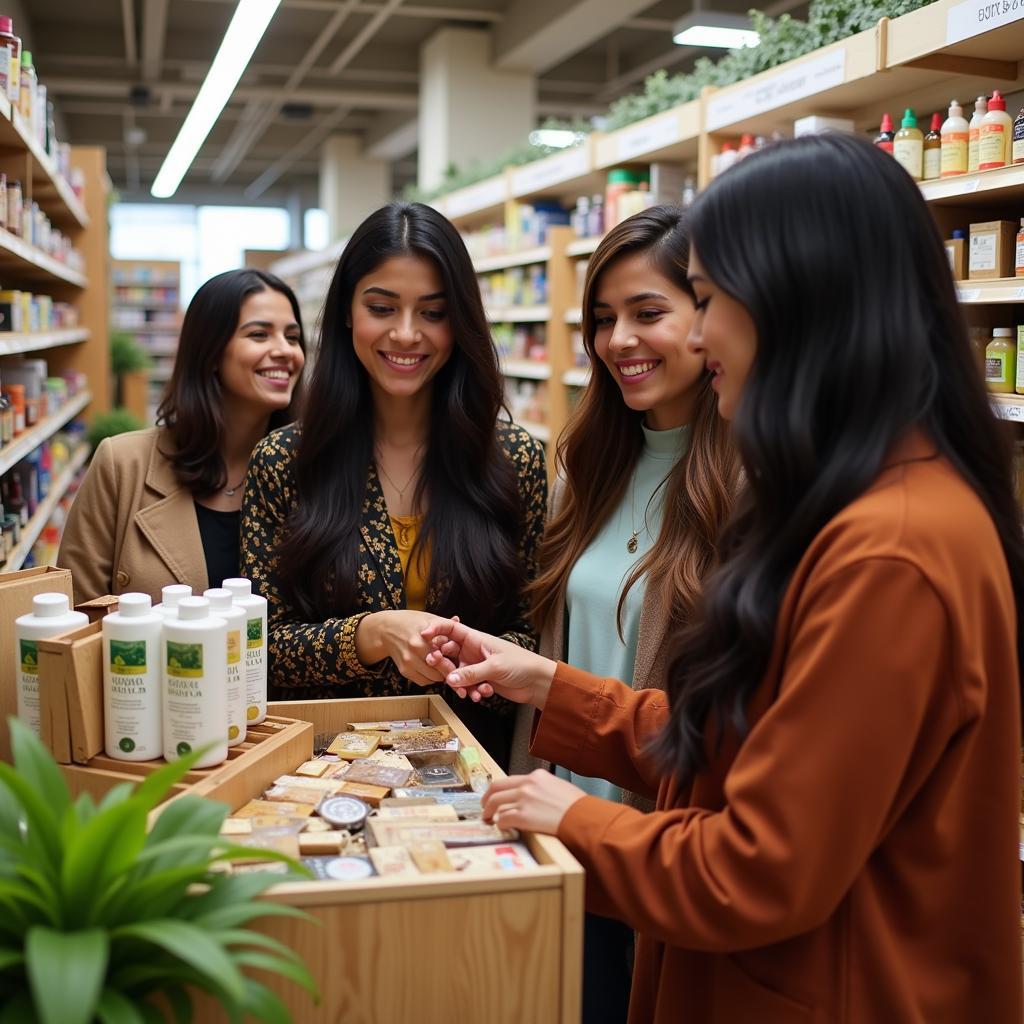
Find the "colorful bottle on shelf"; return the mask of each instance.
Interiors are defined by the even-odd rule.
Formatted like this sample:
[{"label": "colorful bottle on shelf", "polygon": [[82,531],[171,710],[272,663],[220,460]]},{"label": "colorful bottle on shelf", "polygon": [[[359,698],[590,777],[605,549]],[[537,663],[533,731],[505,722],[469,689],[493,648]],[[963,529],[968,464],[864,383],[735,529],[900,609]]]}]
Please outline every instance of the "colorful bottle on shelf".
[{"label": "colorful bottle on shelf", "polygon": [[1013,164],[1024,164],[1024,107],[1022,107],[1013,123],[1012,139],[1011,146],[1011,159]]},{"label": "colorful bottle on shelf", "polygon": [[12,19],[7,16],[0,16],[0,93],[13,105],[18,105],[20,98],[20,78],[22,41],[14,32]]},{"label": "colorful bottle on shelf", "polygon": [[893,123],[889,113],[884,113],[881,121],[879,133],[873,141],[876,146],[892,155],[893,154],[895,133]]},{"label": "colorful bottle on shelf", "polygon": [[1018,395],[1024,394],[1024,324],[1017,325],[1017,331],[1016,340],[1017,344],[1016,349],[1017,354],[1016,391]]},{"label": "colorful bottle on shelf", "polygon": [[1016,237],[1015,250],[1015,277],[1024,277],[1024,218],[1022,218],[1020,229]]},{"label": "colorful bottle on shelf", "polygon": [[252,593],[252,582],[244,577],[223,580],[223,588],[231,592],[234,604],[244,609],[246,613],[246,645],[245,650],[247,709],[247,723],[252,726],[263,722],[267,714],[267,684],[268,676],[267,653],[267,601],[262,596]]},{"label": "colorful bottle on shelf", "polygon": [[985,380],[989,391],[998,394],[1014,394],[1016,386],[1016,347],[1013,328],[995,328],[993,332],[993,337],[986,347],[985,358]]},{"label": "colorful bottle on shelf", "polygon": [[987,111],[987,96],[978,96],[975,102],[974,112],[969,123],[968,172],[975,173],[978,169],[979,158],[978,154],[981,125]]},{"label": "colorful bottle on shelf", "polygon": [[228,713],[228,746],[234,746],[245,742],[247,734],[247,697],[242,656],[242,637],[247,635],[246,610],[234,604],[231,592],[223,588],[210,588],[202,594],[210,603],[211,614],[224,618],[227,624],[227,691]]},{"label": "colorful bottle on shelf", "polygon": [[932,116],[929,131],[925,134],[923,144],[923,180],[934,180],[939,178],[941,173],[941,133],[942,121],[940,113],[936,112]]},{"label": "colorful bottle on shelf", "polygon": [[31,125],[36,89],[36,74],[31,51],[22,50],[21,71],[18,107],[23,118]]},{"label": "colorful bottle on shelf", "polygon": [[893,154],[895,158],[911,176],[916,181],[921,181],[923,174],[923,151],[924,139],[923,134],[917,126],[917,121],[912,109],[907,107],[903,117],[900,130],[895,134]]},{"label": "colorful bottle on shelf", "polygon": [[991,98],[988,102],[988,110],[983,119],[980,127],[978,149],[978,167],[979,171],[995,169],[1007,166],[1011,161],[1013,124],[1006,110],[1005,100],[998,90],[994,90]]},{"label": "colorful bottle on shelf", "polygon": [[962,106],[955,99],[950,102],[948,115],[940,130],[940,177],[946,178],[967,173],[968,165],[969,125],[963,114]]}]

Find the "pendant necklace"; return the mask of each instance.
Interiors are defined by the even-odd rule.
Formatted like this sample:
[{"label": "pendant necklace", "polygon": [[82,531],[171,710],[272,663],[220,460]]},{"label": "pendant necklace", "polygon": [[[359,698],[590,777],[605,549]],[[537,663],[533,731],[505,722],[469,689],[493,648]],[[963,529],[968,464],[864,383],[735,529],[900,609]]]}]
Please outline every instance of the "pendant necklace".
[{"label": "pendant necklace", "polygon": [[635,502],[636,480],[635,475],[632,482],[631,497],[631,519],[632,533],[626,544],[627,551],[631,554],[635,554],[638,547],[638,531],[635,520]]},{"label": "pendant necklace", "polygon": [[237,484],[231,487],[226,487],[223,489],[223,493],[228,496],[234,496],[239,489],[245,483],[245,477]]}]

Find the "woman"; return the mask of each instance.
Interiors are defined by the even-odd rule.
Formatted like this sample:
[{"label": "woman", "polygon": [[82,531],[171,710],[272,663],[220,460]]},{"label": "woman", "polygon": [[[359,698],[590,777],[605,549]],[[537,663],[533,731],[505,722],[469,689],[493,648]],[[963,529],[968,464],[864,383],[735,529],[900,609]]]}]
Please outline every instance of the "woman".
[{"label": "woman", "polygon": [[[298,699],[403,694],[443,682],[441,673],[423,663],[428,649],[419,632],[438,617],[471,609],[491,630],[532,648],[523,590],[532,574],[547,497],[542,447],[522,430],[498,420],[504,388],[470,258],[458,233],[444,217],[425,205],[394,203],[372,214],[352,235],[338,263],[326,298],[320,346],[301,423],[271,434],[255,451],[247,483],[243,521],[243,568],[269,602],[270,684],[275,698]],[[499,700],[470,712],[467,723],[492,755],[507,764],[514,708]]]},{"label": "woman", "polygon": [[651,815],[596,799],[545,772],[498,782],[485,797],[485,816],[504,825],[556,833],[585,865],[590,908],[622,916],[639,930],[630,1020],[723,1022],[1019,1021],[1021,1001],[1017,820],[1024,554],[1006,441],[988,408],[938,233],[916,185],[896,163],[855,137],[834,134],[798,139],[755,154],[713,184],[693,208],[691,274],[699,311],[690,343],[713,370],[721,414],[732,422],[749,485],[722,539],[723,561],[707,584],[700,612],[676,641],[665,696],[558,666],[452,624],[427,631],[440,644],[461,644],[462,665],[447,680],[462,691],[496,692],[541,708],[533,750],[587,773],[601,767],[620,784],[658,795]]},{"label": "woman", "polygon": [[289,287],[273,275],[254,269],[241,269],[214,276],[196,292],[184,316],[173,372],[157,414],[158,427],[107,438],[100,443],[69,513],[57,562],[72,571],[76,602],[128,591],[144,592],[159,602],[162,587],[171,583],[188,584],[196,594],[239,574],[239,524],[243,485],[251,451],[269,429],[290,422],[304,359],[305,345],[297,299]]},{"label": "woman", "polygon": [[[688,244],[680,210],[662,205],[630,218],[608,232],[589,261],[583,296],[583,335],[592,370],[590,383],[560,445],[561,472],[539,561],[543,568],[531,590],[541,653],[586,670],[631,682],[635,690],[662,685],[665,635],[688,620],[703,580],[714,560],[716,539],[729,512],[738,468],[701,355],[688,352],[685,345],[695,316],[693,294],[687,279]],[[583,1023],[624,1021],[628,1001],[632,929],[618,921],[588,913],[585,921]],[[560,767],[554,771],[592,795],[651,809],[651,802],[600,778],[587,778]],[[518,715],[516,753],[526,753],[531,715]],[[529,770],[525,758],[516,758],[513,770]]]}]

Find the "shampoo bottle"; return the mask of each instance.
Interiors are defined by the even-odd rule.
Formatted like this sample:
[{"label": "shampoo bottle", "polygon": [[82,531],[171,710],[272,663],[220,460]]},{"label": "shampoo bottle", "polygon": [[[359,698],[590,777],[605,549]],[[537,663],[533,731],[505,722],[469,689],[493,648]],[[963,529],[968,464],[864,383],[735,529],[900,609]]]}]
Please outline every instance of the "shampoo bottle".
[{"label": "shampoo bottle", "polygon": [[173,584],[163,587],[161,592],[162,602],[154,607],[154,610],[161,614],[164,618],[172,618],[176,616],[178,604],[182,598],[192,596],[192,590],[191,586],[180,584]]},{"label": "shampoo bottle", "polygon": [[923,134],[917,126],[917,122],[912,109],[906,108],[900,129],[896,134],[894,142],[894,155],[896,159],[907,171],[915,181],[921,181],[923,174]]},{"label": "shampoo bottle", "polygon": [[893,153],[895,132],[891,117],[888,113],[884,113],[882,118],[879,133],[873,141],[876,146],[892,155]]},{"label": "shampoo bottle", "polygon": [[990,392],[1000,394],[1014,394],[1016,385],[1016,359],[1017,349],[1013,328],[997,328],[992,331],[993,337],[986,347],[985,360],[985,378],[987,387]]},{"label": "shampoo bottle", "polygon": [[941,128],[942,122],[940,113],[936,112],[932,115],[929,131],[924,135],[923,150],[923,180],[934,180],[940,178],[941,168]]},{"label": "shampoo bottle", "polygon": [[1011,147],[1011,159],[1013,164],[1024,164],[1024,107],[1022,107],[1013,123],[1013,127]]},{"label": "shampoo bottle", "polygon": [[1006,104],[998,89],[994,90],[991,98],[988,102],[988,110],[983,119],[980,127],[978,149],[978,170],[987,170],[1000,168],[1008,165],[1011,161],[1013,123],[1006,110]]},{"label": "shampoo bottle", "polygon": [[984,95],[976,98],[974,113],[971,118],[969,126],[968,173],[975,173],[978,169],[979,157],[978,153],[979,147],[980,131],[983,120],[987,112],[987,99]]},{"label": "shampoo bottle", "polygon": [[152,609],[149,594],[126,593],[119,596],[118,611],[102,618],[102,644],[104,695],[105,749],[108,757],[125,761],[145,761],[161,757],[163,752],[162,715],[162,682],[160,656],[163,616]]},{"label": "shampoo bottle", "polygon": [[955,98],[950,104],[947,118],[941,128],[941,165],[940,176],[944,178],[961,175],[967,172],[968,166],[969,124],[963,116],[963,109]]},{"label": "shampoo bottle", "polygon": [[264,721],[267,713],[267,603],[265,598],[252,593],[252,582],[244,577],[223,580],[223,587],[231,592],[234,603],[246,611],[245,651],[247,708],[247,721],[250,726]]},{"label": "shampoo bottle", "polygon": [[208,749],[196,763],[197,768],[208,767],[222,763],[228,756],[227,660],[227,622],[219,616],[211,616],[209,602],[203,597],[185,597],[179,602],[177,616],[164,619],[162,647],[163,683],[163,755],[169,762],[201,747]]},{"label": "shampoo bottle", "polygon": [[224,618],[227,624],[227,690],[228,712],[228,746],[233,746],[245,742],[247,731],[247,695],[242,654],[242,637],[246,635],[246,611],[241,607],[234,604],[231,592],[223,588],[212,588],[204,591],[203,597],[209,601],[212,614]]},{"label": "shampoo bottle", "polygon": [[38,641],[61,634],[88,624],[88,616],[83,613],[71,610],[68,597],[62,593],[45,593],[34,596],[32,612],[15,619],[14,646],[15,674],[17,681],[17,717],[31,728],[36,735],[40,735],[40,709]]}]

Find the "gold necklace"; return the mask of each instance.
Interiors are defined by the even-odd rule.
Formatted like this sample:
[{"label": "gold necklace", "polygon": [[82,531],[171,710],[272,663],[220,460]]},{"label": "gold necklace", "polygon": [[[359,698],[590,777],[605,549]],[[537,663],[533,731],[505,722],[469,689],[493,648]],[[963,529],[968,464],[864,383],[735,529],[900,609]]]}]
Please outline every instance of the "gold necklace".
[{"label": "gold necklace", "polygon": [[[420,474],[421,466],[416,468],[404,487],[400,489],[384,468],[380,450],[376,450],[376,467],[379,472],[390,485],[397,491],[399,500],[399,505],[404,507],[404,495],[406,491],[412,483]],[[417,449],[416,454],[418,455],[422,447]]]},{"label": "gold necklace", "polygon": [[630,507],[632,532],[630,537],[626,544],[627,551],[631,554],[635,554],[638,547],[638,529],[636,528],[635,515],[636,476],[634,472],[631,490],[631,503]]}]

